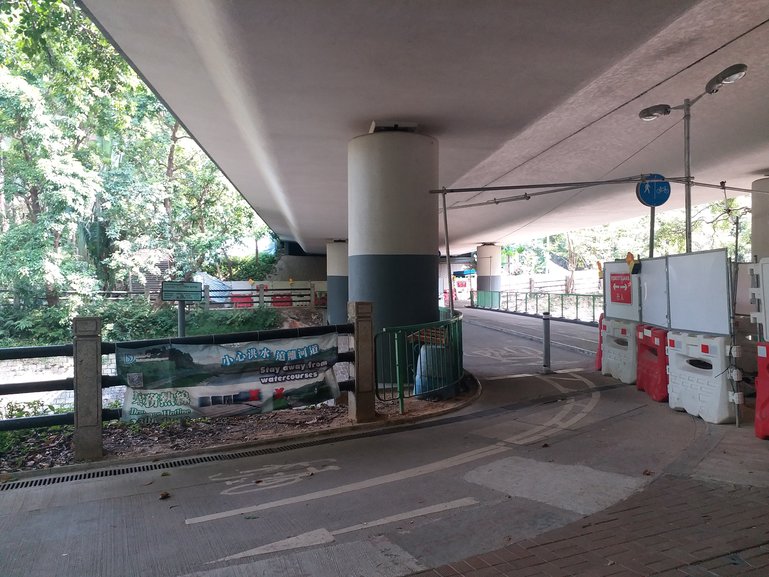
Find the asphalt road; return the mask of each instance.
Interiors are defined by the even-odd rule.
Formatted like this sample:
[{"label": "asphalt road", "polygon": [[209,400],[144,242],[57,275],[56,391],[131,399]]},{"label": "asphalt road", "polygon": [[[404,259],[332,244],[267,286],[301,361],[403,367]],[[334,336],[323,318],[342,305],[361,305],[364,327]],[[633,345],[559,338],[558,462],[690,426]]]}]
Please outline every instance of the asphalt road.
[{"label": "asphalt road", "polygon": [[[559,527],[608,506],[649,483],[648,471],[660,471],[675,461],[680,452],[703,436],[704,426],[691,419],[668,419],[670,410],[627,386],[592,372],[592,356],[554,347],[552,357],[553,374],[541,375],[541,344],[495,327],[483,328],[483,319],[468,315],[464,330],[466,367],[480,378],[485,391],[477,402],[457,414],[379,434],[366,434],[332,442],[300,443],[286,450],[230,460],[206,462],[0,492],[0,574],[4,577],[81,577],[91,575],[159,577],[302,576],[398,576],[451,562]],[[650,438],[647,431],[652,424],[658,434]]]}]

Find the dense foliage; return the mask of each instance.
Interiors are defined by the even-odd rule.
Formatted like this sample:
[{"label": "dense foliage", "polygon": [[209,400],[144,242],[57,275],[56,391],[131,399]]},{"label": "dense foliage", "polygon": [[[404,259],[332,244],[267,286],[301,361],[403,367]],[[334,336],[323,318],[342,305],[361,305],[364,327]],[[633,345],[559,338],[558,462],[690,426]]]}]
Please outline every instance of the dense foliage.
[{"label": "dense foliage", "polygon": [[[207,268],[228,269],[229,253],[241,239],[253,239],[268,232],[249,206],[106,40],[72,0],[7,0],[0,3],[0,237],[0,288],[11,291],[16,306],[33,309],[43,296],[53,306],[65,290],[88,295],[125,286],[129,277],[142,281],[148,273],[159,273],[158,262],[170,261],[169,278],[188,279],[193,272]],[[61,311],[37,311],[44,318],[62,316]]]}]

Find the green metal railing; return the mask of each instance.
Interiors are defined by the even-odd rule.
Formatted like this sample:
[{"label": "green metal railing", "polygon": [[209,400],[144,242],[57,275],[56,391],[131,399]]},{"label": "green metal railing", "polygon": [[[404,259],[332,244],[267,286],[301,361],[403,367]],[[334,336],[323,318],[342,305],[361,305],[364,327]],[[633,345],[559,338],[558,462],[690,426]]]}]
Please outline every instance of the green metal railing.
[{"label": "green metal railing", "polygon": [[398,400],[401,414],[405,412],[404,399],[410,397],[446,397],[453,396],[463,375],[462,314],[456,312],[451,316],[448,309],[441,309],[441,320],[432,323],[386,328],[375,336],[376,370],[377,385],[376,394],[379,399],[385,401]]},{"label": "green metal railing", "polygon": [[592,323],[597,323],[599,316],[603,310],[603,294],[595,294],[540,293],[507,291],[472,291],[471,296],[471,307],[478,308],[507,311],[538,316],[545,312],[550,312],[552,318],[559,318]]}]

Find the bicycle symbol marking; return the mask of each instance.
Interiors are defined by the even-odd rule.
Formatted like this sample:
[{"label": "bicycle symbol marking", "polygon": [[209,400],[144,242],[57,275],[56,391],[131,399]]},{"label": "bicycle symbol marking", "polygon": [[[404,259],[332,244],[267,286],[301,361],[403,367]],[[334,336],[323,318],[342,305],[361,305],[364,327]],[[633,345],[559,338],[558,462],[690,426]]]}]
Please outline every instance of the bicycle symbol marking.
[{"label": "bicycle symbol marking", "polygon": [[323,459],[319,460],[279,465],[267,465],[254,469],[238,471],[238,475],[224,476],[220,473],[209,476],[209,480],[216,482],[224,482],[228,487],[221,491],[221,495],[237,495],[290,485],[321,472],[339,470],[339,466],[333,464],[336,459]]}]

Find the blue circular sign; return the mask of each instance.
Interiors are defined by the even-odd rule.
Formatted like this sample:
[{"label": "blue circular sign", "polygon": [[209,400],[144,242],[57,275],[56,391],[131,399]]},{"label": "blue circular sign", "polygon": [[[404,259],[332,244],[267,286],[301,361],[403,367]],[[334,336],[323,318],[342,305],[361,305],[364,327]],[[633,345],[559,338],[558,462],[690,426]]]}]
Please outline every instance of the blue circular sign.
[{"label": "blue circular sign", "polygon": [[639,201],[645,206],[654,207],[664,204],[669,198],[671,191],[670,183],[665,180],[664,176],[657,174],[647,174],[643,182],[638,182],[636,186],[636,194]]}]

